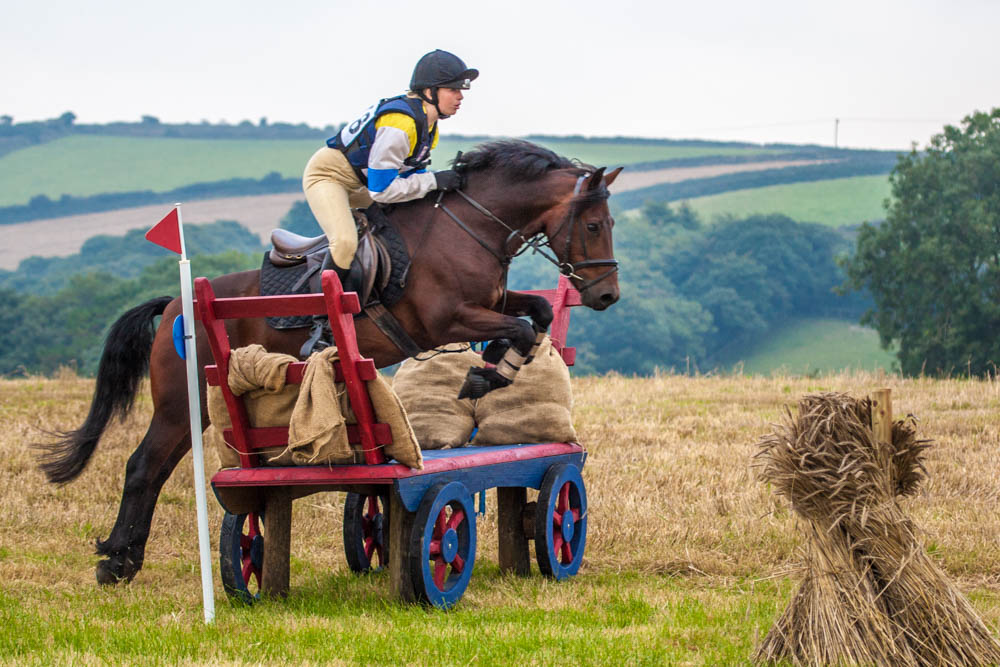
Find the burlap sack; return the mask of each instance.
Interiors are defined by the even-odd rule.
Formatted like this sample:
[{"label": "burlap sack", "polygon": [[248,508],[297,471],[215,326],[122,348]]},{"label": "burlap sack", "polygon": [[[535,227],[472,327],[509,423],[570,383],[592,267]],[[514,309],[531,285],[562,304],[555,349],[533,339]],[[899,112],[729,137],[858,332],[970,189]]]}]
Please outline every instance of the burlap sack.
[{"label": "burlap sack", "polygon": [[[448,351],[423,361],[408,358],[398,369],[393,380],[393,388],[408,416],[421,449],[439,449],[466,445],[475,426],[474,403],[471,399],[458,400],[457,396],[470,366],[482,367],[484,363],[478,354],[468,349],[467,345],[458,343],[444,346],[437,349]],[[420,356],[425,357],[433,355],[434,350]]]},{"label": "burlap sack", "polygon": [[[268,353],[260,344],[233,350],[230,360],[229,384],[231,391],[238,396],[243,396],[252,427],[287,426],[298,395],[299,386],[285,385],[285,375],[288,364],[298,360],[293,356]],[[230,415],[219,387],[208,387],[207,398],[209,416],[211,423],[203,435],[206,446],[214,447],[218,454],[221,468],[240,467],[238,453],[223,440],[222,431],[231,427]],[[258,451],[270,465],[292,465],[291,453],[283,457],[284,447],[276,447]]]},{"label": "burlap sack", "polygon": [[474,416],[479,428],[472,445],[490,445],[553,442],[575,442],[577,436],[571,420],[572,398],[569,370],[547,336],[532,362],[521,367],[512,385],[491,392],[475,403]]},{"label": "burlap sack", "polygon": [[[259,344],[234,350],[230,360],[229,386],[235,395],[247,394],[245,401],[252,426],[289,426],[289,442],[287,447],[261,450],[265,463],[272,466],[359,463],[364,461],[360,445],[349,445],[346,424],[356,422],[343,385],[334,385],[333,363],[337,358],[336,348],[328,348],[310,358],[301,385],[284,385],[287,364],[296,360],[288,355],[268,354]],[[376,420],[389,424],[394,441],[386,447],[386,456],[412,468],[422,469],[422,459],[418,444],[401,405],[384,378],[379,376],[367,383]],[[238,454],[221,438],[221,430],[232,426],[220,389],[212,387],[208,395],[209,414],[213,424],[205,432],[206,442],[214,445],[218,451],[222,468],[239,466]]]}]

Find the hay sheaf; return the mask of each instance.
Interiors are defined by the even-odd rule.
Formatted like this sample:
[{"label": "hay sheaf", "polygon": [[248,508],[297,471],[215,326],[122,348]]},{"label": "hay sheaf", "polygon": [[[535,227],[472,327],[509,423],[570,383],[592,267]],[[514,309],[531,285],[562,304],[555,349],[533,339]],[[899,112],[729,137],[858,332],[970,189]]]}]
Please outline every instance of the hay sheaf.
[{"label": "hay sheaf", "polygon": [[760,440],[756,456],[760,479],[771,484],[805,522],[804,579],[790,604],[757,649],[754,661],[766,663],[788,660],[796,664],[816,665],[845,663],[911,665],[990,664],[1000,663],[1000,647],[965,597],[927,555],[912,521],[903,512],[896,499],[914,494],[926,476],[922,457],[930,442],[917,439],[913,417],[893,423],[891,443],[879,443],[871,429],[871,401],[837,393],[804,396],[795,418],[789,410],[785,423]]}]

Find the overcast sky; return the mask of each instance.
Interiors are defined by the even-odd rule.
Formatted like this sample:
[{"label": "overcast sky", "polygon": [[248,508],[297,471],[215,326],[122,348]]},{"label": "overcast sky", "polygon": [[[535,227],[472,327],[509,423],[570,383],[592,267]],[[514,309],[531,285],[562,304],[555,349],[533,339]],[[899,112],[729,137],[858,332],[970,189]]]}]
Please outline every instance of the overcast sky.
[{"label": "overcast sky", "polygon": [[322,126],[351,119],[374,100],[404,91],[417,58],[434,47],[450,50],[481,71],[459,114],[442,127],[447,133],[519,136],[530,133],[685,138],[833,144],[835,119],[840,117],[839,144],[852,147],[907,148],[912,140],[923,144],[946,123],[958,123],[968,112],[1000,106],[1000,0],[865,0],[654,1],[608,0],[474,2],[235,0],[104,1],[52,0],[33,2],[10,0],[0,13],[0,112],[20,121],[50,118],[72,110],[83,123],[134,120],[147,113],[167,122],[270,120]]}]

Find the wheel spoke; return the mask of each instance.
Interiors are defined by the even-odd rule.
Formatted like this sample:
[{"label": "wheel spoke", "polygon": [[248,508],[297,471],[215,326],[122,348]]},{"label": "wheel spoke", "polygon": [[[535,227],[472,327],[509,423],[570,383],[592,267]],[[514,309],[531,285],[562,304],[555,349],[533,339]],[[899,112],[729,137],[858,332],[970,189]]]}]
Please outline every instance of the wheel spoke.
[{"label": "wheel spoke", "polygon": [[558,511],[553,512],[553,521],[556,527],[561,528],[563,520],[564,513]]},{"label": "wheel spoke", "polygon": [[251,547],[253,538],[248,535],[240,535],[240,547],[242,552],[248,551]]},{"label": "wheel spoke", "polygon": [[432,557],[441,556],[441,543],[440,539],[432,539],[429,545],[429,555]]},{"label": "wheel spoke", "polygon": [[375,551],[376,547],[375,541],[373,537],[369,537],[364,540],[364,551],[366,559],[370,562],[372,558],[373,552]]},{"label": "wheel spoke", "polygon": [[560,489],[557,507],[558,511],[562,513],[569,509],[569,497],[570,483],[566,482]]},{"label": "wheel spoke", "polygon": [[441,510],[441,511],[436,519],[432,537],[439,540],[446,530],[446,524],[447,520],[446,513],[447,506]]},{"label": "wheel spoke", "polygon": [[378,513],[378,496],[368,496],[367,500],[368,502],[368,509],[366,514],[369,519],[373,519]]},{"label": "wheel spoke", "polygon": [[457,530],[460,523],[464,520],[465,516],[464,511],[460,509],[455,510],[447,524],[446,529]]},{"label": "wheel spoke", "polygon": [[455,573],[460,573],[464,570],[464,566],[465,562],[461,555],[456,554],[451,564],[452,568]]},{"label": "wheel spoke", "polygon": [[558,554],[564,541],[560,531],[553,534],[553,552]]},{"label": "wheel spoke", "polygon": [[571,563],[573,559],[572,546],[569,541],[564,541],[561,548],[562,556],[562,563],[565,565]]},{"label": "wheel spoke", "polygon": [[242,569],[242,577],[245,583],[249,585],[252,577],[257,577],[258,584],[260,580],[260,575],[259,571],[249,559],[247,559]]},{"label": "wheel spoke", "polygon": [[439,589],[443,590],[444,586],[445,577],[447,570],[447,565],[442,557],[434,560],[434,572],[433,576],[435,584]]},{"label": "wheel spoke", "polygon": [[577,508],[573,509],[571,509],[571,513],[575,522],[579,522],[581,515],[580,510]]}]

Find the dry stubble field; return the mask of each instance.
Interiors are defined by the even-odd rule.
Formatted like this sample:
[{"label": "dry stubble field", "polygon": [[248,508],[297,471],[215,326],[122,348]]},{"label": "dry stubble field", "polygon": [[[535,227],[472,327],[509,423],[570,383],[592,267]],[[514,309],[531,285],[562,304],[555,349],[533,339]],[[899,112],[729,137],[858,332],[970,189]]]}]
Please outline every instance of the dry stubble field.
[{"label": "dry stubble field", "polygon": [[[784,377],[689,377],[664,374],[653,378],[591,377],[574,379],[576,427],[590,454],[584,473],[590,504],[587,554],[579,577],[560,584],[524,584],[497,574],[495,515],[481,517],[477,574],[459,608],[462,615],[504,607],[525,614],[539,607],[552,614],[567,613],[579,605],[619,605],[605,639],[618,653],[590,652],[591,661],[604,662],[613,656],[640,662],[712,662],[731,659],[710,649],[722,636],[737,635],[735,655],[746,656],[756,638],[763,635],[793,590],[800,537],[788,506],[755,478],[751,463],[756,441],[803,394],[834,390],[861,396],[880,386],[892,387],[896,416],[912,413],[919,419],[918,436],[936,441],[927,456],[928,483],[902,506],[924,532],[927,548],[969,596],[992,629],[1000,625],[1000,553],[998,535],[1000,381],[908,379],[868,374],[841,374],[812,379]],[[40,428],[64,429],[76,426],[86,414],[93,381],[66,376],[0,382],[0,617],[6,622],[20,614],[62,626],[87,623],[88,611],[77,606],[92,595],[100,606],[125,606],[141,620],[147,607],[156,624],[182,628],[199,624],[200,600],[191,462],[186,458],[162,491],[143,568],[131,586],[95,593],[93,542],[111,529],[121,492],[125,462],[144,432],[151,406],[145,396],[128,422],[111,428],[81,479],[60,489],[46,484],[35,466],[28,444],[41,438]],[[325,493],[295,502],[293,524],[292,598],[247,612],[227,607],[216,572],[216,591],[222,627],[238,626],[246,613],[285,618],[309,596],[348,582],[340,535],[342,495]],[[66,630],[41,645],[59,660],[94,659],[101,651],[83,646]],[[253,654],[185,649],[164,659],[255,661]],[[387,582],[377,579],[345,589],[345,597],[386,596]],[[574,656],[569,649],[535,650],[522,656],[530,662]],[[221,512],[209,493],[214,559]],[[707,613],[685,621],[677,611],[691,600]],[[340,623],[310,614],[296,623]],[[351,658],[379,662],[379,654],[353,653]],[[31,645],[25,640],[6,644],[7,651]],[[293,654],[304,661],[317,660],[316,653]],[[762,601],[754,588],[773,588]],[[213,452],[206,463],[211,471],[217,460]],[[372,624],[367,607],[360,620]]]}]

